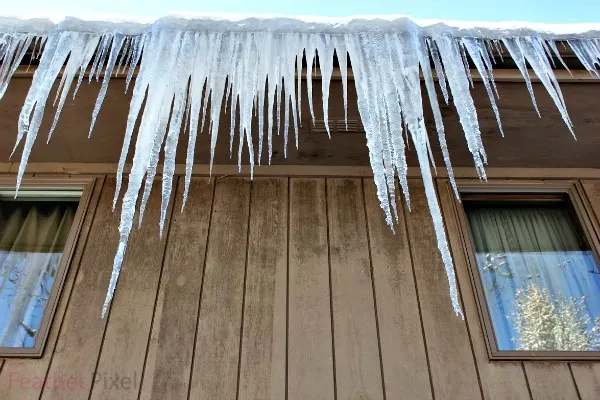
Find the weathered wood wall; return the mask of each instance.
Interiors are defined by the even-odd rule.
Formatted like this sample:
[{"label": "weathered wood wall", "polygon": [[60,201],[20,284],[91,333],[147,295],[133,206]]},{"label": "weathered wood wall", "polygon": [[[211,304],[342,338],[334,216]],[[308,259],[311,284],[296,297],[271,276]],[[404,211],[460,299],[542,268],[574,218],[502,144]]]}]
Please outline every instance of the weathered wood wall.
[{"label": "weathered wood wall", "polygon": [[[399,203],[399,222],[394,235],[385,224],[371,178],[258,177],[251,181],[243,177],[194,178],[185,212],[180,212],[183,181],[179,179],[162,240],[158,233],[160,189],[154,189],[142,227],[134,232],[110,313],[106,319],[99,319],[118,238],[117,229],[119,215],[110,211],[115,183],[113,177],[103,177],[97,181],[42,359],[0,359],[0,399],[481,399],[596,399],[600,397],[600,363],[528,362],[489,362],[448,182],[440,178],[438,190],[456,266],[460,293],[466,314],[465,322],[453,314],[421,181],[411,180],[412,212]],[[600,181],[584,181],[586,200],[600,216]]]}]

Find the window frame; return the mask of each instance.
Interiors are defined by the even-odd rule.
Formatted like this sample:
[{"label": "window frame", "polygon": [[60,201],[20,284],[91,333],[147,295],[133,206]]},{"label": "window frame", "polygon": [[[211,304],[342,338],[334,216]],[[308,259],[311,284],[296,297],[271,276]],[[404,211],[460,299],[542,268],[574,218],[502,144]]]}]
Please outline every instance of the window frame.
[{"label": "window frame", "polygon": [[580,226],[598,262],[600,263],[600,226],[583,188],[581,182],[574,180],[549,180],[527,181],[503,180],[496,179],[485,182],[477,180],[457,180],[457,187],[462,201],[454,200],[461,239],[466,257],[467,267],[478,311],[480,323],[489,359],[501,361],[516,360],[546,360],[567,361],[600,360],[600,351],[536,351],[514,350],[498,350],[496,335],[492,322],[479,269],[476,262],[474,241],[469,226],[466,212],[463,206],[462,200],[463,194],[516,195],[520,194],[543,195],[556,194],[565,196],[569,202]]},{"label": "window frame", "polygon": [[[24,177],[19,190],[24,192],[29,190],[44,191],[71,190],[82,190],[74,217],[57,271],[50,295],[47,302],[33,347],[0,347],[0,358],[38,358],[42,357],[66,279],[81,232],[86,213],[92,197],[93,188],[96,181],[96,177],[44,177],[35,176],[31,177]],[[0,190],[15,190],[16,175],[0,175]]]}]

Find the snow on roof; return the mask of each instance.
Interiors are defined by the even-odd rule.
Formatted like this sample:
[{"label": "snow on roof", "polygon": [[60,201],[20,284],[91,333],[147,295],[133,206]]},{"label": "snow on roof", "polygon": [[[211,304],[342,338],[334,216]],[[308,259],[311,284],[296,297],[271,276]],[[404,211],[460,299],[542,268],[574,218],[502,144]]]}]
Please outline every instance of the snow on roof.
[{"label": "snow on roof", "polygon": [[115,31],[128,35],[137,35],[155,27],[200,31],[255,31],[325,33],[344,33],[377,31],[402,31],[407,29],[407,25],[414,24],[421,28],[425,35],[432,36],[445,31],[453,36],[468,36],[495,39],[506,37],[538,34],[545,38],[600,38],[600,23],[560,24],[549,24],[518,21],[494,22],[423,19],[414,19],[404,15],[359,15],[346,17],[298,16],[259,14],[210,14],[185,12],[171,14],[158,18],[143,18],[109,14],[84,14],[69,16],[61,14],[32,14],[0,16],[0,32],[32,32],[38,34],[46,34],[54,29],[96,33]]}]

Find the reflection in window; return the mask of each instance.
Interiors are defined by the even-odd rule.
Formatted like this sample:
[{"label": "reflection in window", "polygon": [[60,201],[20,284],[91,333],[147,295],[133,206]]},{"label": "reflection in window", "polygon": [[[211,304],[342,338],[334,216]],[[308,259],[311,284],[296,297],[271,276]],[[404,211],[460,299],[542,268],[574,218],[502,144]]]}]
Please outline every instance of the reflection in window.
[{"label": "reflection in window", "polygon": [[499,350],[516,350],[539,351],[550,350],[583,351],[600,350],[600,271],[594,255],[569,207],[568,199],[549,201],[465,201],[465,208],[475,246],[477,264]]},{"label": "reflection in window", "polygon": [[62,254],[78,203],[74,201],[0,201],[0,347],[33,347],[52,288]]}]

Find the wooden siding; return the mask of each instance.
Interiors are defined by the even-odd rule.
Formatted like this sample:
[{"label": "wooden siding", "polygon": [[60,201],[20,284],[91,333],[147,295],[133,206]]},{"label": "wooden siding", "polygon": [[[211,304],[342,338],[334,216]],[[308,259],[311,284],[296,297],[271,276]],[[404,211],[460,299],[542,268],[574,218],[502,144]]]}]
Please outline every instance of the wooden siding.
[{"label": "wooden siding", "polygon": [[[371,178],[259,177],[251,181],[244,177],[193,178],[186,208],[182,213],[183,179],[177,179],[162,239],[158,231],[160,192],[158,185],[152,193],[142,228],[134,231],[109,317],[99,318],[116,246],[119,214],[111,212],[115,177],[102,177],[96,183],[43,355],[40,359],[0,359],[0,399],[411,399],[600,399],[600,362],[495,362],[488,359],[451,190],[447,180],[439,178],[437,188],[453,254],[465,320],[453,315],[421,180],[410,179],[411,211],[398,201],[398,223],[393,234],[385,224]],[[580,184],[596,233],[600,233],[600,181],[584,180]]]}]

